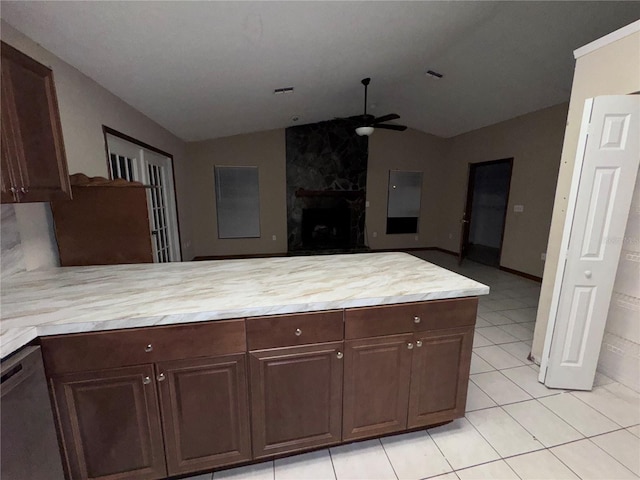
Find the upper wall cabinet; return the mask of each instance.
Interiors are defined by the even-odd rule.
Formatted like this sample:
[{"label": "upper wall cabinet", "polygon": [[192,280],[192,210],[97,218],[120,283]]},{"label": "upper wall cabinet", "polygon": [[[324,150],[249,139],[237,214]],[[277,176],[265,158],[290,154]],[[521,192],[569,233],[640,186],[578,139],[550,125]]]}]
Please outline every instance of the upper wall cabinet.
[{"label": "upper wall cabinet", "polygon": [[48,68],[10,46],[2,42],[1,49],[1,203],[50,201],[56,195],[70,196],[70,187],[61,127],[52,71]]}]

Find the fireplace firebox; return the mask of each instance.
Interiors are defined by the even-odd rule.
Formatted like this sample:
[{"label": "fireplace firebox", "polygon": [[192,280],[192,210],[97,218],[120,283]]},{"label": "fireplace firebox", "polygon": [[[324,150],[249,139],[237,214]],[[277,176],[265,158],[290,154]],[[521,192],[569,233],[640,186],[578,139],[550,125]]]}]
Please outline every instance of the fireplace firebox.
[{"label": "fireplace firebox", "polygon": [[333,208],[305,208],[302,212],[302,246],[306,249],[332,249],[347,248],[351,247],[351,210],[345,207],[337,207]]}]

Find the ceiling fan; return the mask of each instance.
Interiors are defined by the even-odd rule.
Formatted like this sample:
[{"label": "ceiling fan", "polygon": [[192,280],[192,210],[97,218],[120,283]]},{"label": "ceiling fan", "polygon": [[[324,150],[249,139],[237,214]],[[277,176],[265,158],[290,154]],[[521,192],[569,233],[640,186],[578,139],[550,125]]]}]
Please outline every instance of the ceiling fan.
[{"label": "ceiling fan", "polygon": [[375,128],[388,129],[388,130],[403,131],[407,129],[405,125],[386,124],[382,123],[389,121],[400,119],[400,116],[394,113],[376,117],[367,113],[367,98],[368,86],[371,80],[370,78],[364,78],[361,82],[364,86],[365,90],[364,99],[364,114],[359,116],[350,117],[350,120],[354,121],[357,126],[355,129],[356,134],[360,136],[370,136],[373,132]]}]

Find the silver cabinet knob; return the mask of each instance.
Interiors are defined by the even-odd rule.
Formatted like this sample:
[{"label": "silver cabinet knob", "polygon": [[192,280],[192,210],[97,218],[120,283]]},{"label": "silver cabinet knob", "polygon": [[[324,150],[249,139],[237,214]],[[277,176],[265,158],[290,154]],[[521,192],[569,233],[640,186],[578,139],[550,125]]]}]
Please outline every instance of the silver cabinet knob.
[{"label": "silver cabinet knob", "polygon": [[338,359],[342,359],[344,355],[341,351],[338,351],[336,355],[336,356]]},{"label": "silver cabinet knob", "polygon": [[414,316],[413,320],[415,324],[419,324],[421,322],[421,318],[418,316]]},{"label": "silver cabinet knob", "polygon": [[414,344],[410,342],[407,344],[407,348],[410,350],[414,348]]},{"label": "silver cabinet knob", "polygon": [[591,278],[592,276],[592,272],[590,270],[586,270],[584,273],[585,277],[587,278]]},{"label": "silver cabinet knob", "polygon": [[164,381],[166,378],[164,373],[160,373],[157,377],[157,380],[160,382]]},{"label": "silver cabinet knob", "polygon": [[145,376],[143,379],[143,384],[146,385],[150,384],[151,382],[151,378],[149,376]]},{"label": "silver cabinet knob", "polygon": [[298,328],[295,331],[295,335],[298,336],[300,336],[302,334],[302,330]]},{"label": "silver cabinet knob", "polygon": [[418,340],[417,342],[416,340],[416,346],[418,347],[422,347],[422,343],[423,345],[422,341]]},{"label": "silver cabinet knob", "polygon": [[145,348],[145,352],[147,352],[148,353],[153,351],[153,347],[152,344],[148,344]]}]

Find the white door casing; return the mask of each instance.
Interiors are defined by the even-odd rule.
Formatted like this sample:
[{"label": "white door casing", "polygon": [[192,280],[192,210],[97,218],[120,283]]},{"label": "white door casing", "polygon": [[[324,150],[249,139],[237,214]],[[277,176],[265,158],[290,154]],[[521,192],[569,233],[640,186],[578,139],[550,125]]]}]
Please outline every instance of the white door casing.
[{"label": "white door casing", "polygon": [[107,134],[107,147],[112,178],[122,178],[140,182],[147,186],[147,200],[154,258],[154,262],[181,261],[177,217],[171,158],[165,156],[111,134]]},{"label": "white door casing", "polygon": [[624,234],[640,158],[640,96],[604,96],[586,101],[582,124],[557,273],[541,365],[539,380],[549,387],[588,390],[592,388]]}]

